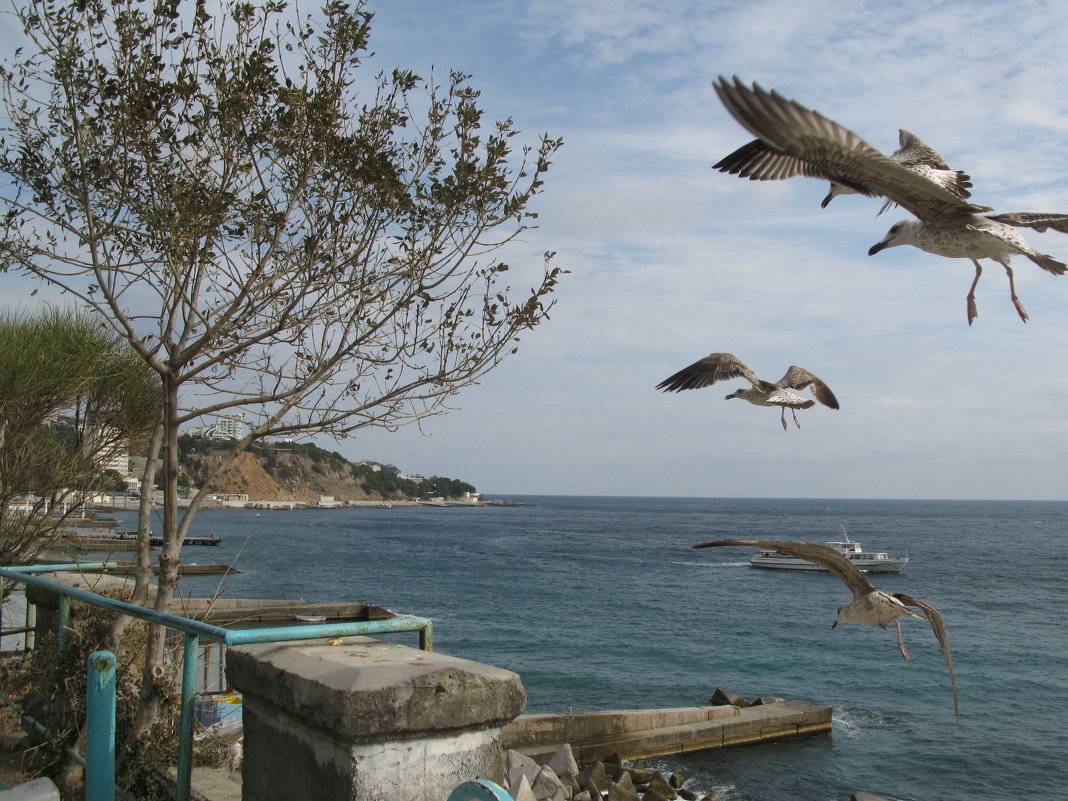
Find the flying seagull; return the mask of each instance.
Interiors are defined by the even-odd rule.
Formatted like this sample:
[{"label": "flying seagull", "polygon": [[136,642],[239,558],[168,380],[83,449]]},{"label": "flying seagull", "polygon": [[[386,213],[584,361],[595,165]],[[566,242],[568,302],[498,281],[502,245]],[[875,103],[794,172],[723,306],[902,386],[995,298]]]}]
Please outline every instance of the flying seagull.
[{"label": "flying seagull", "polygon": [[891,246],[910,244],[931,253],[950,258],[969,258],[977,270],[967,298],[968,324],[978,315],[973,294],[982,271],[979,259],[988,258],[1001,263],[1008,277],[1011,298],[1022,321],[1029,318],[1015,291],[1010,254],[1023,254],[1041,268],[1055,275],[1064,275],[1067,265],[1033,249],[1014,228],[1029,227],[1041,232],[1049,228],[1068,233],[1068,215],[1023,212],[993,215],[991,207],[977,206],[870,146],[855,133],[812,110],[758,86],[746,87],[736,76],[732,84],[722,77],[713,84],[722,102],[739,123],[765,143],[801,162],[798,174],[826,179],[868,196],[884,196],[917,217],[894,224],[884,239],[870,248],[869,256]]},{"label": "flying seagull", "polygon": [[[806,162],[779,149],[761,139],[755,139],[719,161],[712,168],[752,180],[780,180],[800,175],[809,175]],[[942,186],[957,197],[967,199],[972,194],[967,190],[972,186],[970,176],[959,170],[952,170],[941,155],[913,134],[903,129],[899,129],[899,148],[890,157],[915,173]],[[857,189],[831,180],[829,192],[820,204],[823,209],[838,195],[857,194]],[[888,198],[878,213],[882,214],[895,203]]]},{"label": "flying seagull", "polygon": [[795,410],[811,408],[816,403],[789,390],[802,390],[810,388],[817,401],[833,409],[839,409],[839,403],[830,388],[812,373],[798,366],[790,366],[784,376],[777,382],[773,383],[759,379],[756,374],[735,356],[729,353],[713,353],[676,372],[655,387],[666,392],[703,388],[718,381],[741,377],[747,379],[753,386],[740,389],[727,395],[724,399],[741,398],[758,406],[779,406],[782,410],[781,420],[784,430],[789,430],[784,411],[790,407],[796,427],[801,428]]},{"label": "flying seagull", "polygon": [[[938,641],[946,663],[952,686],[955,714],[959,726],[959,703],[957,683],[947,634],[941,614],[928,603],[903,593],[889,593],[874,587],[863,573],[842,554],[827,546],[812,543],[792,541],[726,539],[696,544],[693,548],[732,546],[744,546],[755,547],[801,558],[824,567],[843,581],[852,593],[854,599],[839,608],[832,629],[841,623],[854,623],[878,626],[886,630],[890,622],[894,623],[897,631],[898,645],[904,659],[909,659],[902,637],[900,618],[905,616],[920,617],[928,621]],[[919,608],[924,614],[913,612],[909,607]]]}]

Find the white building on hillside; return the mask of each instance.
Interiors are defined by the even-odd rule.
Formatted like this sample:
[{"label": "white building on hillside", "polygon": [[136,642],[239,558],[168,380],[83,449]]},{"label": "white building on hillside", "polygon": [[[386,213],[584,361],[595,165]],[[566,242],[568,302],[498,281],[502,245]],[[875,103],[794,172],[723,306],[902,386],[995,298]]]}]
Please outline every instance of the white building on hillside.
[{"label": "white building on hillside", "polygon": [[248,432],[248,424],[244,422],[244,412],[236,415],[216,415],[216,422],[211,425],[189,428],[184,433],[209,439],[232,440],[241,440]]},{"label": "white building on hillside", "polygon": [[216,420],[215,427],[227,438],[238,440],[243,438],[248,432],[248,426],[244,421],[244,412],[236,415],[216,415]]}]

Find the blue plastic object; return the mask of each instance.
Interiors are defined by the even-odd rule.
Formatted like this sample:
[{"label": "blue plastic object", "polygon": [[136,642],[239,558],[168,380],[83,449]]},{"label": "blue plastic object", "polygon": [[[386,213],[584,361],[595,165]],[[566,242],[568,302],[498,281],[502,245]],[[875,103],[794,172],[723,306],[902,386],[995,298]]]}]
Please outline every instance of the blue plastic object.
[{"label": "blue plastic object", "polygon": [[452,791],[446,801],[515,801],[508,792],[492,781],[479,779],[464,782]]}]

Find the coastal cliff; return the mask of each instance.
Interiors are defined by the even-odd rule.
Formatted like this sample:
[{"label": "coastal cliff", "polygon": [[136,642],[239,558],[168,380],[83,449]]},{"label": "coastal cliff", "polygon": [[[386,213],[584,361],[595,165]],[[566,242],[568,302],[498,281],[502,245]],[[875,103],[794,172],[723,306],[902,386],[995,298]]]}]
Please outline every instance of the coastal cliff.
[{"label": "coastal cliff", "polygon": [[[435,476],[428,478],[402,478],[400,470],[394,466],[367,462],[353,463],[338,454],[307,443],[258,444],[238,456],[208,487],[215,493],[247,494],[250,501],[308,501],[315,495],[330,496],[339,502],[412,499],[424,497],[456,497],[475,490],[473,486],[459,480]],[[227,443],[211,442],[184,436],[180,445],[181,484],[199,487],[213,467],[227,455]]]}]

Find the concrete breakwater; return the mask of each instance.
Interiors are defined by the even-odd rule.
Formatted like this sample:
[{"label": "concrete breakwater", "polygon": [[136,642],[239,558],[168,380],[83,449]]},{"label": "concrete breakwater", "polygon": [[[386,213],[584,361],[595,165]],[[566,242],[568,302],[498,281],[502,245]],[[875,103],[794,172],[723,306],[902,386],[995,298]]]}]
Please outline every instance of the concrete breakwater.
[{"label": "concrete breakwater", "polygon": [[629,759],[659,756],[800,737],[830,732],[832,708],[801,701],[768,698],[752,705],[726,704],[675,708],[536,715],[522,715],[501,729],[502,746],[522,753],[538,761],[549,760],[563,744],[569,744],[579,762],[588,763],[617,754]]},{"label": "concrete breakwater", "polygon": [[831,731],[831,707],[770,697],[752,702],[718,689],[709,706],[521,716],[501,729],[501,745],[507,749],[506,787],[515,801],[669,801],[717,801],[714,793],[700,796],[685,786],[686,780],[677,774],[665,776],[642,765],[641,758],[674,754],[806,736]]}]

